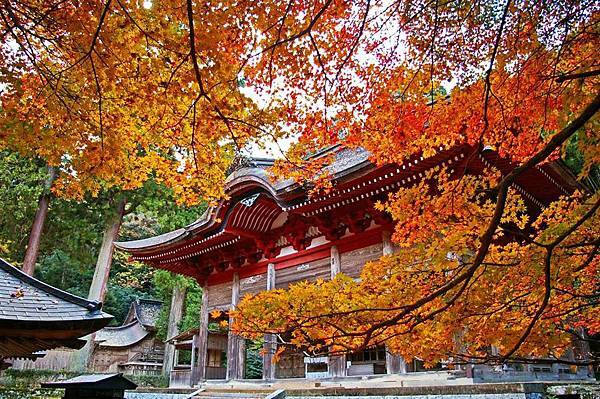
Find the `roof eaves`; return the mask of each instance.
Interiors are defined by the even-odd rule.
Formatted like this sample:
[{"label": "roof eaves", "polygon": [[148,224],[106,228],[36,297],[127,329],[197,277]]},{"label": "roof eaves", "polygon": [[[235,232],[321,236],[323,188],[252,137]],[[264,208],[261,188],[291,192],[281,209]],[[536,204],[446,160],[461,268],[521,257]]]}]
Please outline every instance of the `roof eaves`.
[{"label": "roof eaves", "polygon": [[[16,278],[41,290],[66,301],[76,304],[85,308],[90,311],[99,311],[102,307],[102,302],[89,300],[77,296],[47,284],[33,277],[28,275],[21,270],[11,265],[6,261],[0,257],[0,269],[12,275]],[[114,316],[106,314],[107,317],[112,317]]]}]

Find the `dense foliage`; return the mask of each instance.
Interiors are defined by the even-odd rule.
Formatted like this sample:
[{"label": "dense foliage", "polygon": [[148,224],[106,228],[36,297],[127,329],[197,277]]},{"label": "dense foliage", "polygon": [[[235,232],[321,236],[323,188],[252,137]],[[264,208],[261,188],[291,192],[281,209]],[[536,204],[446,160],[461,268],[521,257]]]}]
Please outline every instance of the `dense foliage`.
[{"label": "dense foliage", "polygon": [[154,279],[157,289],[157,296],[163,303],[168,305],[163,307],[158,319],[157,328],[157,338],[164,340],[171,337],[167,337],[167,324],[169,320],[170,312],[169,306],[171,302],[173,288],[176,286],[184,288],[186,293],[183,311],[182,319],[178,327],[180,332],[199,327],[200,307],[202,295],[202,290],[198,283],[191,279],[180,276],[176,276],[169,272],[161,270],[157,270],[154,274]]},{"label": "dense foliage", "polygon": [[[143,189],[148,181],[167,185],[176,201],[189,204],[223,198],[225,173],[235,151],[252,144],[297,134],[297,141],[273,170],[281,177],[291,177],[317,190],[329,190],[330,180],[323,166],[331,158],[307,159],[305,155],[333,143],[368,149],[373,163],[405,163],[410,156],[428,157],[461,144],[471,149],[463,168],[430,170],[421,181],[404,186],[378,206],[398,222],[392,238],[402,250],[366,266],[358,283],[342,275],[332,281],[298,285],[287,291],[275,290],[242,302],[236,315],[236,330],[251,338],[267,333],[292,333],[292,344],[318,352],[355,350],[382,343],[409,359],[473,361],[527,361],[531,356],[559,359],[582,330],[599,333],[598,310],[600,195],[583,187],[556,200],[533,219],[514,183],[519,176],[569,151],[569,144],[577,147],[579,180],[584,183],[595,173],[600,157],[597,111],[600,107],[600,73],[598,66],[600,4],[593,0],[540,2],[525,0],[440,1],[226,0],[222,2],[97,0],[74,1],[6,0],[0,8],[0,79],[5,83],[0,94],[0,149],[9,149],[61,169],[53,192],[86,203],[88,197]],[[517,167],[505,175],[490,167],[478,178],[466,173],[484,149],[493,149]],[[498,349],[498,356],[487,350],[492,345]]]},{"label": "dense foliage", "polygon": [[[41,244],[41,251],[36,269],[36,277],[47,283],[82,297],[87,297],[102,236],[105,216],[109,209],[104,196],[77,202],[53,197]],[[5,151],[0,154],[0,180],[0,201],[3,205],[0,214],[0,256],[17,265],[22,261],[29,231],[47,172],[42,162],[28,160],[12,152]],[[120,231],[120,239],[137,239],[159,234],[189,223],[196,219],[203,212],[204,206],[189,208],[177,206],[168,190],[148,181],[141,192],[130,193],[133,203],[136,211],[126,216]],[[176,279],[168,274],[155,278],[155,270],[141,263],[128,263],[128,257],[125,253],[115,252],[113,259],[104,310],[116,317],[114,323],[120,323],[127,314],[130,303],[137,298],[157,298],[166,301],[165,315],[170,303],[171,280]],[[197,318],[200,292],[192,290],[185,305],[193,307],[185,326],[193,325],[192,315]]]}]

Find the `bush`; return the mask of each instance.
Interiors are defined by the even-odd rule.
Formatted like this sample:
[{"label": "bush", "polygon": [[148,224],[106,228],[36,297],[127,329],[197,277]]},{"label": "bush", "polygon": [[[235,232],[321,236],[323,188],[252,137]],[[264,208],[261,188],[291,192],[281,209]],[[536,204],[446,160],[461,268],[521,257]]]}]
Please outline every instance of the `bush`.
[{"label": "bush", "polygon": [[[59,380],[71,378],[81,374],[82,373],[68,372],[62,372],[49,370],[32,369],[28,370],[7,369],[3,373],[0,379],[0,385],[7,388],[22,389],[40,388],[42,382]],[[0,396],[0,397],[4,398],[4,396]]]},{"label": "bush", "polygon": [[29,389],[3,388],[0,388],[0,398],[5,399],[58,399],[62,398],[63,394],[63,390],[59,389],[37,389],[33,390]]},{"label": "bush", "polygon": [[125,378],[129,379],[135,383],[140,387],[166,388],[169,384],[168,378],[164,376],[160,375],[126,375]]},{"label": "bush", "polygon": [[261,379],[263,370],[263,360],[260,351],[263,345],[263,340],[251,341],[247,340],[246,343],[247,349],[246,353],[245,374],[245,379]]}]

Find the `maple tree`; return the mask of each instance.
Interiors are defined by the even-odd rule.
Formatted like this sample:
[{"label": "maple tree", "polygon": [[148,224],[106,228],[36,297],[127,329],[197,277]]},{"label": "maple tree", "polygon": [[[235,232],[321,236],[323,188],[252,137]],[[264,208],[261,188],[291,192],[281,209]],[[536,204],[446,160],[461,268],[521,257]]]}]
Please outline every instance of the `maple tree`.
[{"label": "maple tree", "polygon": [[[523,202],[510,185],[525,171],[556,158],[575,140],[583,163],[578,177],[583,181],[596,169],[600,155],[598,148],[599,68],[597,62],[599,6],[595,1],[379,1],[223,1],[217,5],[196,1],[16,1],[6,0],[0,8],[0,75],[5,83],[0,98],[0,146],[38,157],[62,170],[52,189],[72,199],[113,187],[127,190],[141,186],[150,176],[172,188],[178,200],[189,204],[222,197],[225,172],[235,153],[250,143],[262,143],[293,135],[298,140],[274,168],[275,174],[313,184],[317,191],[331,188],[322,167],[328,160],[310,161],[304,155],[331,144],[367,148],[374,163],[400,162],[414,154],[429,156],[457,145],[468,144],[475,155],[489,147],[518,166],[506,176],[491,169],[476,177],[440,169],[415,186],[401,189],[380,206],[398,221],[392,238],[402,250],[366,265],[359,283],[345,277],[263,293],[241,302],[233,329],[251,338],[267,333],[292,332],[292,343],[318,352],[356,350],[380,343],[407,358],[494,360],[560,357],[575,335],[598,332],[598,195],[584,189],[555,201],[532,221]],[[491,344],[499,350],[493,357],[485,350]]]},{"label": "maple tree", "polygon": [[[365,17],[354,21],[353,37],[381,62],[355,77],[351,73],[340,86],[330,79],[338,74],[329,64],[320,64],[325,101],[337,108],[332,118],[325,107],[310,115],[298,145],[287,155],[293,162],[280,162],[276,169],[282,175],[312,181],[318,189],[328,189],[326,177],[318,172],[323,165],[309,165],[303,154],[327,143],[368,148],[375,163],[402,162],[417,153],[427,157],[459,144],[470,144],[471,150],[464,172],[436,168],[420,182],[392,194],[379,208],[388,211],[396,221],[393,239],[400,248],[396,253],[366,265],[358,282],[341,274],[331,281],[301,283],[284,290],[267,291],[243,300],[235,313],[234,331],[250,338],[271,332],[289,338],[289,343],[314,353],[342,353],[382,345],[408,359],[420,358],[430,365],[442,360],[458,362],[553,361],[586,365],[600,361],[585,353],[565,356],[574,339],[589,340],[588,334],[599,333],[599,218],[600,196],[591,189],[583,189],[554,202],[533,219],[512,183],[525,171],[557,158],[576,137],[582,163],[578,178],[583,181],[598,167],[598,112],[600,104],[599,73],[596,59],[598,6],[587,2],[541,4],[526,2],[429,2],[394,2],[380,14],[370,12],[368,1],[355,9]],[[518,166],[505,176],[492,168],[477,176],[467,175],[469,159],[490,148]],[[404,46],[403,55],[386,40],[373,39],[392,18],[403,28],[392,32]],[[449,95],[442,89],[450,80],[453,86]]]}]

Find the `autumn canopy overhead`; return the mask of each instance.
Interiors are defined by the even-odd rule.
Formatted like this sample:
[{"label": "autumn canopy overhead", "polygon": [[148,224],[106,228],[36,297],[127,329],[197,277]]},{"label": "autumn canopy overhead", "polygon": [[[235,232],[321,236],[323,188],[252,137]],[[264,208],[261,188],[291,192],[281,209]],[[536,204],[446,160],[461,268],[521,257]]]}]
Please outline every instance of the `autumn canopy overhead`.
[{"label": "autumn canopy overhead", "polygon": [[[343,350],[384,343],[405,357],[483,359],[490,344],[498,348],[500,358],[559,357],[572,338],[585,331],[598,334],[599,198],[591,185],[600,159],[597,111],[600,106],[598,53],[599,4],[595,1],[528,2],[524,1],[441,2],[437,1],[224,1],[217,4],[191,1],[4,1],[0,7],[1,36],[0,149],[9,148],[62,168],[54,190],[61,195],[76,198],[112,187],[134,189],[151,177],[172,188],[182,203],[222,198],[224,174],[235,153],[252,143],[264,144],[290,135],[298,140],[273,170],[279,175],[310,182],[316,190],[327,190],[329,181],[321,172],[322,162],[307,161],[306,154],[332,144],[366,148],[375,163],[401,162],[413,154],[427,155],[468,143],[473,157],[490,148],[517,165],[508,175],[492,169],[474,178],[465,171],[438,170],[416,186],[402,188],[381,205],[397,222],[393,238],[402,251],[366,266],[360,283],[344,278],[265,293],[240,304],[237,329],[250,337],[269,332],[295,331],[295,345]],[[513,184],[520,173],[561,156],[570,155],[582,189],[555,202],[532,220]]]}]

